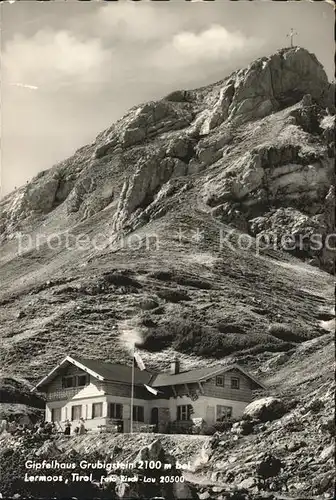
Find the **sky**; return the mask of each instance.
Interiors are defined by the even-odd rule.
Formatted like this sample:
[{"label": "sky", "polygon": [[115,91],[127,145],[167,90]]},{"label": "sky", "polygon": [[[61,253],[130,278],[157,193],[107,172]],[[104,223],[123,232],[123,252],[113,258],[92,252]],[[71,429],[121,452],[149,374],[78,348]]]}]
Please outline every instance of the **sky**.
[{"label": "sky", "polygon": [[224,0],[209,2],[174,0],[163,2],[121,0],[112,3],[94,2],[37,2],[25,1],[0,4],[1,49],[1,196],[24,184],[39,172],[70,156],[78,148],[93,141],[96,136],[120,117],[133,105],[162,97],[174,89],[193,88],[222,79],[236,69],[245,66],[258,57],[270,54],[290,43],[286,37],[292,26],[298,33],[295,43],[314,53],[324,66],[329,78],[334,78],[334,14],[332,5],[324,2],[276,2],[257,0],[250,2],[232,2]]}]

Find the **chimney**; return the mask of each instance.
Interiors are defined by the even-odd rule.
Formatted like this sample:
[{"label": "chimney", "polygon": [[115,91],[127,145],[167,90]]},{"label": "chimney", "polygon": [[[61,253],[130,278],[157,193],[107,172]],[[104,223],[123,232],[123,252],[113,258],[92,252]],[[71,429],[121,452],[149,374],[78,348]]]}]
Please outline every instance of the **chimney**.
[{"label": "chimney", "polygon": [[176,356],[172,362],[171,361],[170,369],[170,373],[173,374],[178,374],[180,369],[180,363],[178,358]]}]

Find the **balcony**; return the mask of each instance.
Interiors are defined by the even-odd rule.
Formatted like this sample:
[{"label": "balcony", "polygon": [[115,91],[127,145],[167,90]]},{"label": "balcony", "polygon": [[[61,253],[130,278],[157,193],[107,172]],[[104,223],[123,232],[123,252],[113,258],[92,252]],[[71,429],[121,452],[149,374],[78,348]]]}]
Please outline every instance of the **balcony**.
[{"label": "balcony", "polygon": [[46,400],[49,401],[53,401],[68,400],[75,396],[79,391],[83,389],[83,387],[74,387],[72,388],[62,388],[56,391],[48,393],[46,393]]}]

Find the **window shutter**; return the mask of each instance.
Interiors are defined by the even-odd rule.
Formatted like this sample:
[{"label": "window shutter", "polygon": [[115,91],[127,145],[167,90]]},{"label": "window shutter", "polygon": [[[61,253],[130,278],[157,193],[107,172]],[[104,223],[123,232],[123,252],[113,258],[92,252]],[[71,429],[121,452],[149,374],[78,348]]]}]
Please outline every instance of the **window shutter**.
[{"label": "window shutter", "polygon": [[130,405],[123,405],[123,418],[126,419],[130,419],[131,415],[130,414]]}]

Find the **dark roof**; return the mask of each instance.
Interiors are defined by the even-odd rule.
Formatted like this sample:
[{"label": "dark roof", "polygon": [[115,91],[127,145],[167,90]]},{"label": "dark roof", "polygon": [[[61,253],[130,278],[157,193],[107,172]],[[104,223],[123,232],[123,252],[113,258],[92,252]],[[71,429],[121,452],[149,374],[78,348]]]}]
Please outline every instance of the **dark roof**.
[{"label": "dark roof", "polygon": [[176,385],[201,381],[211,377],[215,374],[230,370],[237,367],[234,365],[227,366],[219,365],[208,367],[187,371],[176,374],[162,373],[157,375],[151,384],[154,387],[166,386],[171,385]]},{"label": "dark roof", "polygon": [[[163,373],[152,373],[146,370],[141,370],[135,367],[134,370],[134,379],[135,385],[140,385],[147,384],[153,387],[162,387],[204,381],[218,374],[226,372],[235,369],[240,371],[256,383],[259,387],[266,388],[263,384],[237,364],[231,365],[219,365],[181,372],[177,374]],[[68,356],[58,365],[35,386],[35,389],[48,384],[66,364],[71,363],[86,371],[101,380],[131,384],[132,380],[132,367],[124,365],[92,359],[78,358]]]},{"label": "dark roof", "polygon": [[[131,384],[132,380],[132,367],[124,365],[114,363],[104,362],[98,360],[79,358],[72,358],[85,366],[89,369],[97,373],[102,376],[106,380],[111,381],[122,382]],[[152,378],[152,374],[146,370],[142,371],[135,367],[134,372],[134,378],[135,384],[148,384],[151,378]]]}]

